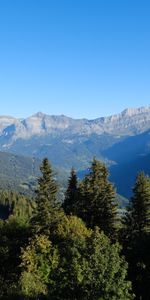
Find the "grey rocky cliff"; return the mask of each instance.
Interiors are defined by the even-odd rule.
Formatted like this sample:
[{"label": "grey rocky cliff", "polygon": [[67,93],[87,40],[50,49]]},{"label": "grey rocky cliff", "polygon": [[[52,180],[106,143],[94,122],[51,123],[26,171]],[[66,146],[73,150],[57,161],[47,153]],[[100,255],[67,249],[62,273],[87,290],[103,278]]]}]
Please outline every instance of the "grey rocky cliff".
[{"label": "grey rocky cliff", "polygon": [[59,135],[60,134],[71,135],[75,134],[80,135],[87,135],[96,134],[100,135],[105,133],[109,134],[125,136],[144,132],[150,128],[150,107],[141,107],[143,108],[134,109],[130,108],[123,111],[122,113],[107,117],[101,117],[94,120],[80,119],[74,119],[67,117],[63,115],[57,116],[51,116],[44,114],[40,112],[28,118],[21,120],[9,117],[0,117],[0,134],[10,135],[13,140],[20,138],[25,139],[31,138],[33,136],[40,136],[52,134],[54,133]]}]

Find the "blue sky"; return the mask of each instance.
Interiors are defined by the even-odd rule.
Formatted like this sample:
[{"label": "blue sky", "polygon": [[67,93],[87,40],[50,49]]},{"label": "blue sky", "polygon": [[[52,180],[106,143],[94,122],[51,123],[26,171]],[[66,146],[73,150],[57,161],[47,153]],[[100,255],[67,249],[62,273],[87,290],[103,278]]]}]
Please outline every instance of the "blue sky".
[{"label": "blue sky", "polygon": [[150,1],[126,0],[23,0],[1,0],[0,5],[0,115],[12,115],[18,117],[26,117],[39,111],[51,114],[63,114],[77,118],[85,117],[90,119],[119,112],[127,107],[150,106]]}]

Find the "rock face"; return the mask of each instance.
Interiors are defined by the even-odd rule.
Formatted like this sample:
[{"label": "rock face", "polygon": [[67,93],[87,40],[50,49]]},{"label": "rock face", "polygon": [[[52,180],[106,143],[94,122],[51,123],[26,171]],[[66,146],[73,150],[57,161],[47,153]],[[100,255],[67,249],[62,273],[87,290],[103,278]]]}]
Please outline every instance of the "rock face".
[{"label": "rock face", "polygon": [[95,154],[98,158],[107,160],[107,156],[102,155],[102,151],[108,149],[115,144],[130,136],[135,136],[144,132],[150,129],[150,107],[143,107],[138,109],[125,109],[122,113],[107,117],[101,117],[94,120],[80,119],[73,119],[63,115],[57,116],[50,116],[39,112],[26,119],[17,119],[10,117],[0,117],[0,150],[2,151],[13,152],[17,154],[40,157],[47,156],[53,163],[64,167],[68,166],[69,167],[73,165],[78,168],[85,166]]},{"label": "rock face", "polygon": [[77,135],[86,135],[88,136],[94,134],[101,135],[105,133],[115,135],[127,136],[128,135],[133,135],[144,132],[150,128],[150,107],[142,107],[138,109],[125,109],[122,113],[118,114],[108,117],[101,117],[94,120],[80,119],[74,119],[67,117],[63,115],[57,116],[51,116],[44,114],[40,112],[28,118],[23,120],[19,120],[11,117],[0,117],[0,136],[7,136],[13,140],[22,139],[27,139],[33,136],[42,136],[51,134],[68,136],[76,134]]},{"label": "rock face", "polygon": [[17,121],[18,120],[14,118],[9,116],[0,116],[0,134],[2,134],[3,130],[7,127],[11,125],[16,123]]},{"label": "rock face", "polygon": [[[16,119],[12,117],[0,116],[0,151],[7,152],[11,152],[15,154],[40,158],[48,157],[54,166],[70,171],[72,166],[79,170],[83,170],[87,168],[93,156],[106,162],[111,167],[112,181],[117,184],[119,191],[122,195],[129,196],[128,192],[133,184],[137,172],[143,169],[150,174],[150,169],[147,167],[150,166],[150,107],[142,107],[138,109],[125,109],[122,113],[107,117],[101,117],[94,120],[80,119],[73,119],[63,115],[57,116],[50,116],[39,112],[28,118],[24,119]],[[126,186],[124,184],[126,179]]]}]

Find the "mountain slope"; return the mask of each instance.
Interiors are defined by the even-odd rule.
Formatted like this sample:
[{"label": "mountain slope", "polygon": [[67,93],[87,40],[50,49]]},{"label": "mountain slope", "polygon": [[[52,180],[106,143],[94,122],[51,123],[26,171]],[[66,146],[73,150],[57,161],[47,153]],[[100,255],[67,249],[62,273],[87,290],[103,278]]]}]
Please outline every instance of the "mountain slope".
[{"label": "mountain slope", "polygon": [[[1,152],[0,150],[0,189],[5,190],[10,190],[19,192],[22,194],[27,194],[32,195],[34,192],[37,185],[37,178],[42,175],[41,174],[40,169],[41,161],[40,159],[16,155],[9,153]],[[58,196],[61,196],[62,192],[66,186],[68,178],[69,175],[64,168],[58,169],[56,167],[52,166],[53,172],[57,182],[58,182],[59,188],[59,192]]]},{"label": "mountain slope", "polygon": [[135,135],[137,136],[128,137],[125,139],[114,145],[103,151],[102,150],[103,155],[108,156],[106,157],[117,162],[118,163],[120,163],[132,160],[139,156],[144,155],[150,152],[150,130],[147,131],[141,134]]},{"label": "mountain slope", "polygon": [[46,156],[51,160],[54,165],[64,167],[69,169],[73,166],[79,169],[86,168],[93,156],[97,156],[97,158],[102,159],[110,165],[112,163],[112,159],[108,160],[107,155],[103,151],[125,139],[129,136],[133,136],[145,131],[150,128],[150,108],[143,108],[136,109],[127,109],[120,114],[104,118],[100,118],[93,120],[88,120],[84,119],[76,120],[63,115],[59,116],[49,116],[42,113],[38,113],[26,119],[21,120],[17,119],[11,120],[13,123],[5,127],[0,134],[0,150],[28,156],[33,156],[41,158]]},{"label": "mountain slope", "polygon": [[130,137],[111,147],[103,152],[103,155],[107,156],[108,159],[114,161],[114,164],[110,167],[111,179],[117,186],[118,192],[127,197],[131,196],[132,188],[134,184],[136,176],[138,172],[143,171],[150,176],[150,130],[149,130],[139,135]]},{"label": "mountain slope", "polygon": [[33,158],[25,157],[12,154],[8,153],[0,152],[0,188],[5,189],[13,190],[17,190],[23,192],[23,193],[28,191],[27,190],[35,186],[35,182],[38,175],[39,177],[40,172],[39,170],[40,160]]},{"label": "mountain slope", "polygon": [[[37,159],[21,156],[15,155],[13,154],[0,152],[0,191],[5,190],[19,192],[22,194],[32,196],[36,187],[37,183],[37,179],[41,174],[39,168],[41,161]],[[54,168],[54,175],[58,178],[56,178],[58,183],[59,189],[58,197],[62,200],[63,194],[66,188],[69,175],[64,169],[59,169]],[[117,200],[119,204],[119,208],[122,210],[128,203],[128,200],[117,194]],[[2,211],[2,206],[1,209]]]},{"label": "mountain slope", "polygon": [[[21,155],[39,158],[48,157],[53,166],[63,170],[64,175],[73,166],[78,170],[83,170],[88,168],[90,162],[94,156],[104,161],[111,169],[111,178],[117,185],[119,193],[128,196],[134,181],[137,172],[141,169],[149,171],[146,165],[149,165],[150,133],[150,107],[143,107],[138,109],[126,109],[120,114],[108,117],[101,117],[94,120],[81,119],[77,120],[67,117],[63,115],[59,116],[50,116],[40,112],[26,119],[17,119],[4,116],[0,117],[0,151],[5,152],[10,152],[16,155]],[[126,179],[126,185],[123,183]],[[5,177],[5,173],[1,176]]]}]

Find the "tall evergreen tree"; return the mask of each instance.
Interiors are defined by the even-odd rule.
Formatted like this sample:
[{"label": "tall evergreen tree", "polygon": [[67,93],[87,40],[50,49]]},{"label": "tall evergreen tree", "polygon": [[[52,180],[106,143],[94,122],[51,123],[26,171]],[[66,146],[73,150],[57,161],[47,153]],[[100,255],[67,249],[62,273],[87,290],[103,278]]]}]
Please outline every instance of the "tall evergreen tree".
[{"label": "tall evergreen tree", "polygon": [[130,205],[123,219],[123,232],[122,237],[124,249],[124,253],[129,264],[129,277],[133,283],[133,288],[136,295],[136,299],[150,300],[150,288],[149,284],[150,272],[150,258],[149,254],[150,244],[150,178],[142,172],[140,172],[136,179],[135,185],[133,189],[133,196],[131,199]]},{"label": "tall evergreen tree", "polygon": [[126,227],[126,230],[132,239],[135,238],[140,237],[145,233],[150,233],[150,178],[147,176],[142,172],[137,176],[135,185],[133,189],[133,196],[131,199],[130,205],[124,219],[124,223]]},{"label": "tall evergreen tree", "polygon": [[57,186],[55,181],[53,177],[53,174],[51,166],[47,158],[44,158],[42,164],[40,168],[42,175],[38,180],[38,187],[36,191],[36,206],[35,210],[31,219],[31,223],[33,230],[37,233],[45,234],[49,234],[50,233],[50,229],[54,224],[59,216],[60,206],[57,200]]},{"label": "tall evergreen tree", "polygon": [[108,181],[108,177],[109,173],[106,167],[103,163],[99,161],[94,158],[92,162],[89,174],[87,174],[81,183],[80,188],[80,204],[78,207],[78,215],[86,222],[88,226],[92,228],[98,225],[109,237],[115,234],[117,223],[117,207],[115,191],[113,185]]},{"label": "tall evergreen tree", "polygon": [[64,203],[63,204],[63,208],[66,214],[71,214],[75,215],[77,210],[78,202],[78,185],[77,176],[75,171],[72,167],[70,177],[68,181],[68,186],[65,195]]}]

